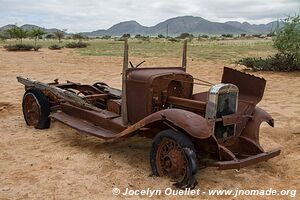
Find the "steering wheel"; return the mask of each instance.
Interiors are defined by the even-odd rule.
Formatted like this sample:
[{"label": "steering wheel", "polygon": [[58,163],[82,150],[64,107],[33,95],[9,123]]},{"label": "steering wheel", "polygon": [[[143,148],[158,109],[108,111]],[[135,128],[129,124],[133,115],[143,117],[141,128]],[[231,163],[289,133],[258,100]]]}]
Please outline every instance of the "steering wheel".
[{"label": "steering wheel", "polygon": [[135,67],[130,60],[129,62],[132,68],[137,68],[145,62],[147,62],[145,60],[141,62],[137,65]]}]

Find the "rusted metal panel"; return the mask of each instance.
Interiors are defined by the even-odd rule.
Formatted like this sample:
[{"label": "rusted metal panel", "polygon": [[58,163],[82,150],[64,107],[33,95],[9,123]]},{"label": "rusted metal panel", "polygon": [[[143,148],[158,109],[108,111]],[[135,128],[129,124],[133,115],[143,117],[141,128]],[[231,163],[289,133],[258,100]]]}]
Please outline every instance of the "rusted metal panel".
[{"label": "rusted metal panel", "polygon": [[128,70],[127,75],[127,93],[128,105],[127,103],[129,120],[132,123],[134,123],[154,112],[161,110],[166,102],[167,96],[176,94],[177,96],[185,98],[190,98],[192,94],[193,84],[193,77],[182,70],[182,68],[174,68],[147,68],[139,69],[133,68]]},{"label": "rusted metal panel", "polygon": [[77,130],[100,138],[107,139],[111,139],[115,137],[115,133],[110,130],[108,130],[90,123],[79,118],[74,117],[63,112],[58,112],[51,114],[51,116],[52,118]]},{"label": "rusted metal panel", "polygon": [[266,83],[265,79],[260,78],[249,74],[243,73],[239,71],[226,67],[224,67],[222,79],[221,83],[230,83],[236,85],[239,89],[239,93],[240,97],[248,102],[250,102],[254,104],[256,104],[261,100],[263,96]]},{"label": "rusted metal panel", "polygon": [[261,123],[265,121],[266,122],[271,126],[273,127],[274,125],[274,119],[266,112],[262,109],[258,107],[256,107],[254,111],[252,119],[247,123],[241,134],[241,136],[247,137],[248,138],[254,141],[258,144],[259,144],[259,130]]},{"label": "rusted metal panel", "polygon": [[118,100],[112,99],[114,100],[109,99],[107,102],[107,110],[109,111],[120,115],[121,113],[121,100],[117,99]]},{"label": "rusted metal panel", "polygon": [[178,97],[174,96],[168,96],[167,101],[167,103],[173,106],[179,106],[183,108],[189,108],[194,110],[192,111],[198,111],[196,110],[204,111],[206,107],[206,102],[203,102],[189,99],[185,98]]},{"label": "rusted metal panel", "polygon": [[236,169],[240,169],[247,166],[260,162],[269,160],[270,159],[279,155],[280,155],[281,150],[279,149],[273,149],[273,150],[266,152],[261,153],[256,155],[250,156],[246,158],[237,160],[221,161],[214,162],[210,163],[207,163],[208,166],[218,167],[219,170]]}]

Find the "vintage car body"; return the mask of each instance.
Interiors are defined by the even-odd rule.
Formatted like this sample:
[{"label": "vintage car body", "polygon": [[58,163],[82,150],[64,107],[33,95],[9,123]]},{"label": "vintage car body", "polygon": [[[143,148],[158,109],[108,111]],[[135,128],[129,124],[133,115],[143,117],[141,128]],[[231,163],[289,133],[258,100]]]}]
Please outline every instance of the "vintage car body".
[{"label": "vintage car body", "polygon": [[[106,140],[110,140],[137,135],[154,138],[150,159],[153,173],[160,176],[167,175],[176,181],[179,187],[194,187],[197,182],[194,177],[196,173],[199,163],[204,166],[213,166],[222,169],[239,169],[248,165],[267,160],[280,154],[280,148],[265,152],[259,143],[259,127],[262,122],[267,122],[270,126],[274,126],[274,120],[268,113],[256,106],[263,96],[266,80],[225,67],[221,84],[214,84],[194,78],[186,72],[186,42],[184,46],[182,67],[152,68],[128,68],[128,44],[125,40],[122,90],[109,87],[106,83],[99,82],[92,85],[83,85],[71,82],[65,83],[56,82],[47,84],[21,77],[17,77],[18,81],[25,85],[26,92],[23,98],[23,111],[25,120],[27,124],[41,129],[48,128],[50,124],[50,118],[61,122],[80,131],[93,135]],[[193,94],[193,84],[202,84],[211,87],[208,91]]]}]

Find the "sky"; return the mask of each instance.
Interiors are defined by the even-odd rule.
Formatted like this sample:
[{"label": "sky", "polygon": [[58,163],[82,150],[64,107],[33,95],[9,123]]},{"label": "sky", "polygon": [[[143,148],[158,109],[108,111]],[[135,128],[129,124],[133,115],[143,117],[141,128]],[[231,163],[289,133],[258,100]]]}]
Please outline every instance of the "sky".
[{"label": "sky", "polygon": [[24,24],[33,24],[47,28],[52,28],[67,29],[67,32],[77,32],[92,31],[100,29],[106,29],[117,23],[130,20],[134,20],[145,26],[153,26],[160,22],[173,17],[189,15],[202,17],[208,20],[216,22],[237,21],[243,22],[247,21],[253,24],[267,23],[279,19],[281,19],[289,15],[293,15],[300,12],[300,0],[26,0],[0,0],[0,27],[9,24],[23,25]]}]

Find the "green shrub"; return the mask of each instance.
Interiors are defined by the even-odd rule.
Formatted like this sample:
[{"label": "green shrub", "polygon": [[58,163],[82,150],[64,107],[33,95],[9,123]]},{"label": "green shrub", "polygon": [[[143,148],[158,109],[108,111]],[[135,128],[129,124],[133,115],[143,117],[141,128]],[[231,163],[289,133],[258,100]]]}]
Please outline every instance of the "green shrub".
[{"label": "green shrub", "polygon": [[51,50],[59,50],[63,48],[64,47],[56,44],[53,45],[49,46],[48,48]]},{"label": "green shrub", "polygon": [[64,46],[67,48],[86,48],[89,44],[88,43],[80,42],[72,42],[68,43]]},{"label": "green shrub", "polygon": [[182,33],[177,37],[175,38],[180,39],[193,38],[194,37],[193,34],[187,33]]},{"label": "green shrub", "polygon": [[276,33],[273,38],[273,43],[274,47],[278,50],[278,53],[265,59],[259,58],[252,58],[250,57],[242,59],[236,62],[243,65],[249,68],[256,70],[282,71],[289,71],[300,70],[300,16],[299,14],[292,17],[288,17],[283,21],[284,25],[282,28],[279,28],[279,22]]},{"label": "green shrub", "polygon": [[220,36],[228,38],[232,38],[233,36],[233,34],[223,34]]},{"label": "green shrub", "polygon": [[43,47],[40,45],[35,45],[33,48],[34,51],[37,51],[41,48]]},{"label": "green shrub", "polygon": [[130,38],[132,36],[128,33],[126,33],[122,35],[122,38]]},{"label": "green shrub", "polygon": [[15,44],[11,45],[5,45],[4,48],[8,51],[29,51],[35,48],[34,47],[33,45],[25,44]]},{"label": "green shrub", "polygon": [[282,53],[278,53],[273,56],[264,59],[262,58],[255,58],[251,57],[243,58],[236,62],[237,63],[245,66],[254,70],[255,71],[291,71],[300,70],[300,62],[297,61],[294,55],[286,54]]},{"label": "green shrub", "polygon": [[[111,39],[111,36],[110,35],[106,35],[101,38],[102,39]],[[100,39],[100,37],[96,37],[96,39]]]},{"label": "green shrub", "polygon": [[175,38],[171,37],[170,38],[169,36],[168,41],[173,42],[178,42],[179,40]]}]

